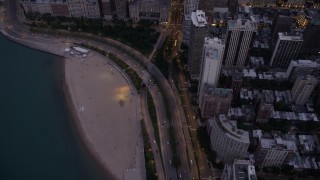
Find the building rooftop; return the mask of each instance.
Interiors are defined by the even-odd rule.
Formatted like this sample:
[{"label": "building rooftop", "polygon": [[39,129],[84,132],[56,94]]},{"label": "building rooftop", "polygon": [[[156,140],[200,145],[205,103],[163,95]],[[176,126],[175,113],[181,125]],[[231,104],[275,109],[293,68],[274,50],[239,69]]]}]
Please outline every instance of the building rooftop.
[{"label": "building rooftop", "polygon": [[317,62],[309,60],[293,60],[289,63],[293,65],[293,66],[302,67],[315,67],[320,65],[317,63]]},{"label": "building rooftop", "polygon": [[314,113],[299,113],[283,111],[273,111],[272,118],[277,119],[289,120],[296,121],[319,121],[319,120],[318,116]]},{"label": "building rooftop", "polygon": [[243,69],[244,78],[245,77],[256,78],[257,76],[257,75],[254,69]]},{"label": "building rooftop", "polygon": [[244,115],[241,108],[237,107],[239,108],[230,108],[228,112],[228,117],[234,116],[235,117],[240,117],[244,116]]},{"label": "building rooftop", "polygon": [[320,167],[320,162],[318,157],[306,156],[307,157],[303,156],[302,156],[298,153],[296,153],[296,155],[293,162],[292,161],[294,168],[303,169],[319,169]]},{"label": "building rooftop", "polygon": [[314,19],[313,19],[309,22],[315,25],[320,25],[320,18],[316,18]]},{"label": "building rooftop", "polygon": [[205,88],[205,93],[206,95],[210,95],[225,96],[232,95],[232,89],[218,88],[216,88],[212,86],[206,84],[204,88]]},{"label": "building rooftop", "polygon": [[273,103],[274,101],[274,92],[271,90],[262,90],[263,98],[263,102],[266,103]]},{"label": "building rooftop", "polygon": [[257,22],[255,22],[250,20],[242,19],[239,19],[235,20],[229,20],[228,23],[228,28],[229,30],[238,29],[248,29],[257,30]]},{"label": "building rooftop", "polygon": [[277,137],[272,139],[266,138],[261,138],[260,141],[261,147],[267,149],[278,149],[289,150],[296,151],[297,150],[297,146],[295,142],[296,141],[290,140],[285,140],[279,137]]},{"label": "building rooftop", "polygon": [[237,128],[237,122],[235,121],[229,120],[224,114],[220,114],[218,120],[221,123],[217,123],[220,124],[222,129],[225,131],[226,136],[227,136],[230,138],[235,140],[236,141],[245,143],[249,143],[249,135],[248,131],[245,131]]},{"label": "building rooftop", "polygon": [[216,37],[213,38],[209,37],[205,37],[205,43],[208,44],[214,44],[212,43],[220,44],[224,45],[224,41],[223,40]]},{"label": "building rooftop", "polygon": [[303,37],[302,34],[298,33],[281,32],[280,32],[277,34],[279,35],[279,39],[281,40],[296,41],[303,41]]},{"label": "building rooftop", "polygon": [[194,12],[192,12],[191,17],[192,22],[194,26],[199,27],[205,27],[207,23],[206,16],[205,17],[205,12],[201,10],[197,10]]},{"label": "building rooftop", "polygon": [[253,166],[251,161],[247,160],[235,160],[233,164],[227,164],[225,168],[226,178],[229,180],[243,180],[247,179],[252,180],[257,180],[256,172],[255,171],[255,167]]},{"label": "building rooftop", "polygon": [[240,93],[240,99],[244,99],[248,100],[251,99],[252,101],[253,97],[253,92],[245,88],[241,88]]},{"label": "building rooftop", "polygon": [[253,130],[252,133],[252,137],[260,139],[261,138],[263,134],[262,135],[262,130],[258,129],[257,130]]},{"label": "building rooftop", "polygon": [[313,152],[315,148],[316,145],[315,144],[314,136],[312,135],[298,135],[299,143],[299,144],[303,146],[303,149],[304,153]]},{"label": "building rooftop", "polygon": [[292,97],[291,92],[290,90],[284,91],[279,91],[275,90],[274,93],[275,97],[275,101],[277,102],[282,101],[286,103],[287,104],[291,103],[292,101]]},{"label": "building rooftop", "polygon": [[[213,59],[220,60],[219,56],[222,56],[222,53],[219,54],[219,49],[212,47],[206,47],[205,56],[207,58]],[[217,38],[213,38],[205,37],[205,44],[218,44],[223,45],[223,41],[221,39]]]}]

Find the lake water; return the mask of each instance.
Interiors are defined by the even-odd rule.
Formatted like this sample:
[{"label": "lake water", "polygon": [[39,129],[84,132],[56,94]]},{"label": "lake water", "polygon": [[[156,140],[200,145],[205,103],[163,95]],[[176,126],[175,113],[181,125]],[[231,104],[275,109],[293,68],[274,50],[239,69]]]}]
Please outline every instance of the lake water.
[{"label": "lake water", "polygon": [[93,159],[86,150],[80,140],[73,126],[73,123],[67,111],[61,86],[62,74],[62,59],[52,55],[27,48],[12,42],[0,35],[0,124],[0,180],[90,180],[111,179]]}]

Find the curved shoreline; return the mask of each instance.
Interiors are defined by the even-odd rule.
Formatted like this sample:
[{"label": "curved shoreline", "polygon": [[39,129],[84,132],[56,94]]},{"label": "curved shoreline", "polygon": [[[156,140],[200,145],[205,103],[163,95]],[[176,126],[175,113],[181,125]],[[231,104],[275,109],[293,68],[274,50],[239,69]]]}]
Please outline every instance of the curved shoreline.
[{"label": "curved shoreline", "polygon": [[[99,158],[98,154],[91,148],[89,147],[91,146],[90,142],[86,139],[85,134],[85,133],[81,127],[80,123],[81,123],[78,117],[75,109],[75,105],[73,103],[70,91],[66,82],[65,71],[65,60],[63,60],[61,70],[62,75],[61,82],[61,89],[63,92],[63,96],[66,106],[68,112],[67,112],[71,119],[72,127],[75,130],[77,134],[76,134],[80,139],[80,141],[83,145],[85,149],[98,165],[99,168],[101,168],[108,178],[116,179],[112,174],[108,168],[103,164]],[[64,58],[66,57],[61,57]]]},{"label": "curved shoreline", "polygon": [[[77,132],[81,139],[85,147],[94,159],[104,171],[107,175],[110,174],[114,177],[114,174],[111,173],[110,170],[111,169],[107,162],[103,162],[102,158],[96,150],[94,146],[88,138],[88,134],[84,129],[82,126],[84,125],[81,121],[79,117],[79,115],[76,111],[76,106],[74,102],[73,103],[72,93],[69,87],[68,88],[68,83],[66,79],[65,69],[65,63],[69,58],[65,56],[64,56],[62,52],[54,51],[54,47],[50,49],[40,45],[38,45],[42,43],[38,42],[30,42],[30,40],[20,39],[13,37],[9,34],[7,33],[3,30],[1,30],[1,31],[5,38],[16,43],[26,47],[29,48],[58,56],[62,58],[64,58],[63,67],[63,75],[64,77],[62,86],[66,103],[67,108],[68,106],[68,111],[70,114],[75,127]],[[52,46],[56,46],[61,47],[60,45],[56,44],[51,44]]]}]

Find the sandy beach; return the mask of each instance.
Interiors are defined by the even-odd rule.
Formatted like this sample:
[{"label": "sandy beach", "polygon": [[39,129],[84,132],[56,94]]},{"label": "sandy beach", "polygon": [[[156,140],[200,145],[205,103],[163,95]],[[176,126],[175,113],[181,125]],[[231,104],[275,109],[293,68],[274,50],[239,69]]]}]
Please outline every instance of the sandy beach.
[{"label": "sandy beach", "polygon": [[140,123],[139,96],[134,88],[119,70],[115,67],[111,60],[91,50],[86,58],[80,56],[68,54],[64,52],[65,48],[70,47],[71,44],[56,39],[56,43],[51,44],[14,38],[2,30],[3,34],[10,39],[31,48],[54,54],[60,56],[65,57],[64,70],[65,77],[64,88],[68,103],[78,130],[86,147],[93,156],[104,169],[112,174],[117,179],[126,179],[135,180],[145,179],[145,173],[143,149],[143,144],[141,136]]},{"label": "sandy beach", "polygon": [[107,59],[99,54],[90,52],[88,58],[68,58],[65,62],[65,83],[72,103],[71,105],[74,110],[75,119],[78,123],[78,128],[84,139],[85,144],[89,147],[89,150],[104,167],[118,179],[142,179],[143,168],[142,167],[143,155],[141,158],[142,147],[140,135],[138,96],[135,91],[126,80],[123,76],[114,66],[110,65]]}]

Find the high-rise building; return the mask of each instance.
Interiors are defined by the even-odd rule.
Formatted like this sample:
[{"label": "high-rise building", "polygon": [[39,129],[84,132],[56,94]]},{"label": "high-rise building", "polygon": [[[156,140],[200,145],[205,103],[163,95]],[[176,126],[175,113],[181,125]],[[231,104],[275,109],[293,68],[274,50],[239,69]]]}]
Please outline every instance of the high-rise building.
[{"label": "high-rise building", "polygon": [[184,17],[183,26],[183,43],[189,46],[190,42],[190,30],[192,22],[191,21],[191,17],[184,16],[186,17]]},{"label": "high-rise building", "polygon": [[198,6],[199,0],[185,0],[184,3],[184,15],[187,16],[189,15],[190,18],[191,14],[191,13],[197,10],[198,10]]},{"label": "high-rise building", "polygon": [[186,43],[184,44],[189,45],[190,37],[190,29],[192,24],[191,17],[192,12],[198,10],[198,6],[199,0],[185,0],[184,3],[184,14],[183,31],[183,43]]},{"label": "high-rise building", "polygon": [[320,52],[320,18],[318,19],[312,19],[308,24],[303,34],[304,41],[302,49],[303,52],[306,53],[316,54],[319,55],[318,53]]},{"label": "high-rise building", "polygon": [[209,85],[213,87],[216,87],[218,83],[219,77],[222,61],[224,50],[225,45],[224,44],[222,40],[217,38],[213,38],[205,37],[203,52],[202,56],[201,75],[199,84],[198,91],[199,96],[202,96],[203,90],[205,84]]},{"label": "high-rise building", "polygon": [[250,46],[251,46],[253,40],[253,36],[256,34],[257,30],[257,23],[249,20],[245,20],[240,19],[236,20],[230,20],[228,21],[227,32],[226,51],[225,49],[223,65],[227,67],[242,67],[246,65],[247,58]]},{"label": "high-rise building", "polygon": [[318,62],[309,60],[292,60],[289,65],[288,70],[287,68],[286,74],[288,78],[289,81],[293,82],[296,80],[298,76],[311,75],[318,69],[320,68],[320,64]]},{"label": "high-rise building", "polygon": [[251,180],[257,180],[256,171],[255,173],[255,168],[251,161],[247,160],[241,160],[235,159],[237,160],[234,160],[233,164],[226,164],[222,175],[221,180],[238,180],[242,179]]},{"label": "high-rise building", "polygon": [[300,76],[297,78],[291,91],[292,96],[294,103],[300,105],[304,105],[310,97],[318,82],[318,81],[315,77],[310,75],[305,75],[307,76]]},{"label": "high-rise building", "polygon": [[98,0],[68,0],[68,2],[70,13],[72,17],[83,17],[85,18],[96,19],[100,18],[100,12]]},{"label": "high-rise building", "polygon": [[203,92],[201,92],[201,96],[199,96],[199,106],[201,113],[202,118],[208,119],[216,115],[223,114],[227,114],[231,105],[232,97],[232,89],[215,88],[205,84],[203,88]]},{"label": "high-rise building", "polygon": [[191,35],[189,48],[188,57],[188,66],[190,75],[192,79],[198,79],[200,74],[201,63],[202,59],[201,59],[203,51],[204,39],[208,31],[206,18],[205,14],[201,9],[191,13],[192,24],[191,27]]},{"label": "high-rise building", "polygon": [[270,65],[272,68],[276,68],[287,69],[291,60],[293,60],[297,57],[303,42],[303,38],[301,34],[295,33],[284,33],[280,32],[279,34],[278,32],[278,39],[275,46],[272,57],[271,58]]},{"label": "high-rise building", "polygon": [[274,20],[272,26],[272,38],[276,39],[278,37],[278,33],[281,32],[290,32],[291,28],[291,25],[293,21],[293,18],[289,16],[278,14]]},{"label": "high-rise building", "polygon": [[280,167],[283,165],[288,163],[294,159],[295,153],[297,150],[297,146],[295,142],[296,141],[282,139],[281,137],[267,138],[261,138],[260,140],[257,149],[255,153],[255,161],[257,165],[264,167],[269,167],[273,166]]},{"label": "high-rise building", "polygon": [[225,115],[220,115],[213,118],[208,121],[209,125],[208,126],[208,131],[210,139],[211,148],[217,153],[218,159],[224,162],[228,163],[232,163],[236,159],[242,159],[246,156],[248,148],[250,143],[249,138],[249,133],[246,131],[237,128],[237,122],[235,121],[228,120]]}]

